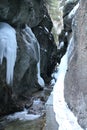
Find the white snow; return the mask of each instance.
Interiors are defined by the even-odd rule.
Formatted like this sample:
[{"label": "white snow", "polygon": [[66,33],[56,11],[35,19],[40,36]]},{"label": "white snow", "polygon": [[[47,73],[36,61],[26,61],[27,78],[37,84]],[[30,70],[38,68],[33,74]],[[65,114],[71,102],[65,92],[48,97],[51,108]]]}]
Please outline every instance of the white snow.
[{"label": "white snow", "polygon": [[38,99],[33,101],[33,105],[38,105],[42,102],[41,101],[38,97]]},{"label": "white snow", "polygon": [[66,31],[65,36],[68,36],[68,32],[67,33]]},{"label": "white snow", "polygon": [[47,50],[48,49],[40,48],[42,51],[47,52]]},{"label": "white snow", "polygon": [[64,41],[63,41],[59,43],[58,49],[61,49],[64,45]]},{"label": "white snow", "polygon": [[73,18],[73,16],[74,16],[76,12],[79,7],[79,2],[71,11],[68,16],[69,19]]},{"label": "white snow", "polygon": [[55,85],[56,81],[54,78],[51,80],[51,86]]},{"label": "white snow", "polygon": [[16,120],[17,119],[25,121],[30,120],[34,120],[40,117],[41,115],[28,114],[28,113],[27,109],[24,109],[24,111],[18,112],[15,113],[8,116],[7,117],[8,120]]},{"label": "white snow", "polygon": [[16,58],[17,48],[16,33],[15,29],[8,24],[6,23],[0,22],[0,64],[2,64],[3,59],[5,56],[7,63],[7,68],[6,66],[7,70],[6,75],[6,80],[7,84],[11,84],[12,86],[13,80],[13,75],[14,69]]},{"label": "white snow", "polygon": [[73,50],[70,50],[70,49],[72,45],[71,43],[72,43],[71,41],[69,45],[66,53],[61,60],[61,62],[59,66],[58,77],[57,76],[57,81],[53,89],[53,94],[52,92],[53,96],[53,106],[56,118],[56,122],[57,121],[59,125],[59,129],[57,130],[83,130],[80,126],[77,121],[77,119],[72,112],[68,107],[66,101],[65,103],[64,94],[64,80],[67,69],[68,56],[72,53],[69,52]]}]

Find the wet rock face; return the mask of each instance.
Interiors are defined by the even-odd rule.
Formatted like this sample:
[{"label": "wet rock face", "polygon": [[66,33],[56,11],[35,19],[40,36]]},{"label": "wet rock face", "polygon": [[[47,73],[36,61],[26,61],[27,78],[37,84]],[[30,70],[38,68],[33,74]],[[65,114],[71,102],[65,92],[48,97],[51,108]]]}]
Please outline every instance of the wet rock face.
[{"label": "wet rock face", "polygon": [[[2,104],[0,104],[0,115],[15,111],[19,109],[21,109],[22,105],[20,102],[22,100],[29,99],[27,98],[33,94],[35,92],[42,88],[41,87],[38,83],[37,76],[37,64],[39,60],[38,47],[37,43],[40,44],[40,49],[41,53],[40,57],[41,67],[41,75],[44,79],[47,84],[50,80],[51,74],[54,68],[57,61],[56,54],[57,56],[57,49],[54,40],[52,33],[51,35],[52,24],[51,20],[49,16],[43,0],[18,0],[20,1],[14,0],[1,0],[0,3],[0,21],[2,22],[6,22],[15,28],[16,32],[18,48],[17,49],[17,57],[15,66],[14,71],[14,76],[13,87],[7,85],[5,76],[6,74],[6,59],[3,60],[3,64],[1,65],[0,66],[0,101],[2,101]],[[32,43],[26,33],[22,30],[25,29],[26,24],[31,27],[33,32],[34,32],[37,39],[34,41]],[[23,40],[25,36],[26,40]],[[28,41],[29,45],[26,45]]]},{"label": "wet rock face", "polygon": [[73,23],[74,43],[75,46],[74,51],[74,55],[70,63],[69,64],[68,71],[65,78],[65,99],[67,102],[69,106],[74,113],[77,117],[79,123],[85,130],[87,127],[87,43],[87,28],[86,30],[87,24],[87,1],[83,0],[80,2],[80,6],[77,14],[76,15],[75,19]]},{"label": "wet rock face", "polygon": [[30,33],[28,37],[27,32],[28,34],[27,28],[22,29],[20,32],[17,33],[18,49],[16,64],[15,63],[14,79],[13,89],[16,94],[18,93],[18,95],[24,95],[28,93],[29,94],[31,94],[33,91],[38,90],[38,85],[36,85],[37,86],[37,90],[35,86],[35,85],[36,83],[38,84],[37,81],[37,64],[39,61],[39,50],[38,46],[39,44],[37,40],[38,39],[32,39],[35,37],[31,37],[31,35]]}]

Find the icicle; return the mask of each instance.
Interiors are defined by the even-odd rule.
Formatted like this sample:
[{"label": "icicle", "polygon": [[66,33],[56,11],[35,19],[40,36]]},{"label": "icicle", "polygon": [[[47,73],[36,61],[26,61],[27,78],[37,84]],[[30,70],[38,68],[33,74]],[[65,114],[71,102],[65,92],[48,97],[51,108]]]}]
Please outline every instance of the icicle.
[{"label": "icicle", "polygon": [[45,85],[44,81],[40,75],[40,62],[38,62],[37,67],[38,72],[37,74],[38,80],[38,82],[43,88]]},{"label": "icicle", "polygon": [[7,61],[7,68],[6,66],[7,70],[6,75],[6,80],[7,84],[8,84],[12,85],[13,81],[13,75],[14,69],[16,58],[17,44],[16,37],[16,33],[14,29],[15,28],[12,28],[9,24],[1,22],[0,23],[0,61],[1,65],[4,57],[5,57]]},{"label": "icicle", "polygon": [[38,82],[43,88],[45,85],[44,81],[40,75],[40,47],[38,43],[38,48],[39,58],[39,62],[37,64],[37,68],[38,72],[37,74],[38,80]]}]

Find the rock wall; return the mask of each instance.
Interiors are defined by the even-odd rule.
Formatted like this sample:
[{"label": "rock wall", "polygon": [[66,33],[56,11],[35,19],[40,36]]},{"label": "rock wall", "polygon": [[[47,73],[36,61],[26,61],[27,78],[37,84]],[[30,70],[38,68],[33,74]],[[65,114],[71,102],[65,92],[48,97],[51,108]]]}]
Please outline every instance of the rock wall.
[{"label": "rock wall", "polygon": [[58,52],[58,60],[59,64],[62,57],[65,53],[70,39],[72,32],[72,21],[73,17],[71,18],[69,18],[69,14],[77,3],[79,1],[77,0],[73,0],[67,1],[63,0],[61,3],[61,6],[64,6],[63,11],[63,28],[59,36],[59,45],[58,49],[59,47],[57,54]]},{"label": "rock wall", "polygon": [[87,27],[87,1],[85,0],[81,0],[80,2],[80,6],[73,21],[73,25],[72,30],[73,30],[74,46],[73,56],[71,62],[68,63],[68,70],[65,77],[65,99],[67,103],[70,108],[74,113],[77,117],[79,123],[82,127],[82,128],[86,129],[87,127]]},{"label": "rock wall", "polygon": [[[6,22],[12,26],[16,31],[17,41],[18,45],[17,52],[17,57],[14,71],[14,75],[13,88],[9,85],[7,85],[5,77],[6,71],[6,60],[4,59],[3,63],[0,67],[0,102],[2,102],[2,104],[0,104],[0,115],[1,115],[16,111],[25,106],[19,102],[22,100],[29,99],[29,95],[30,96],[35,92],[42,88],[41,87],[38,83],[37,72],[37,64],[39,60],[38,53],[38,44],[40,45],[40,49],[41,53],[40,57],[41,67],[41,76],[45,79],[45,83],[49,83],[51,76],[51,74],[54,68],[57,61],[57,48],[52,34],[51,33],[52,25],[53,27],[52,22],[47,10],[45,4],[44,0],[22,0],[16,1],[18,0],[1,0],[0,3],[0,22]],[[31,34],[29,34],[30,36],[27,36],[27,31],[24,31],[25,29],[26,24],[31,28],[36,37],[34,40],[32,37],[32,42],[30,39]],[[24,36],[25,38],[27,40],[24,40]],[[26,44],[28,43],[29,45]]]},{"label": "rock wall", "polygon": [[0,21],[3,21],[1,20],[8,22],[10,24],[17,26],[21,26],[26,23],[27,24],[29,24],[29,26],[33,26],[31,27],[38,25],[38,24],[43,18],[44,13],[45,13],[43,0],[35,1],[37,0],[21,0],[23,1],[19,0],[20,1],[14,0],[1,0],[0,3]]}]

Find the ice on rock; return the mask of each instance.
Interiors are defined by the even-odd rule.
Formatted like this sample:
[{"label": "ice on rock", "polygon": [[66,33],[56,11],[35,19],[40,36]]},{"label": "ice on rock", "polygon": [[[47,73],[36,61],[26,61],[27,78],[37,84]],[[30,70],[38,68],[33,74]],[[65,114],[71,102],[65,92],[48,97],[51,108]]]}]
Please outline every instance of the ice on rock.
[{"label": "ice on rock", "polygon": [[6,80],[7,84],[11,84],[12,86],[13,80],[13,75],[16,58],[17,46],[16,36],[16,32],[15,29],[8,24],[6,23],[0,22],[0,64],[2,64],[4,56],[6,59],[7,64],[6,66],[6,70],[7,68],[6,73]]},{"label": "ice on rock", "polygon": [[38,72],[37,74],[38,80],[38,82],[43,88],[45,85],[43,78],[40,76],[40,62],[38,62],[37,67]]},{"label": "ice on rock", "polygon": [[62,49],[60,48],[64,47],[64,41],[63,41],[59,43],[58,49]]},{"label": "ice on rock", "polygon": [[[38,56],[38,60],[39,58],[37,65],[37,74],[38,82],[40,85],[40,86],[44,87],[45,85],[43,78],[40,76],[40,47],[38,42],[34,34],[31,29],[31,28],[26,25],[26,28],[22,31],[26,31],[27,36],[28,36],[30,41],[29,41],[31,44],[32,42],[31,47],[36,57],[37,56]],[[24,41],[29,45],[28,41],[27,42],[24,36],[23,37]],[[37,50],[35,52],[35,46],[37,46]]]},{"label": "ice on rock", "polygon": [[8,116],[7,117],[8,120],[17,120],[18,119],[22,121],[34,120],[40,117],[39,113],[38,115],[30,114],[28,114],[28,110],[26,109],[22,110],[24,111],[18,112],[17,112]]},{"label": "ice on rock", "polygon": [[68,16],[69,19],[73,18],[73,17],[76,13],[76,12],[79,7],[79,2],[71,11]]}]

